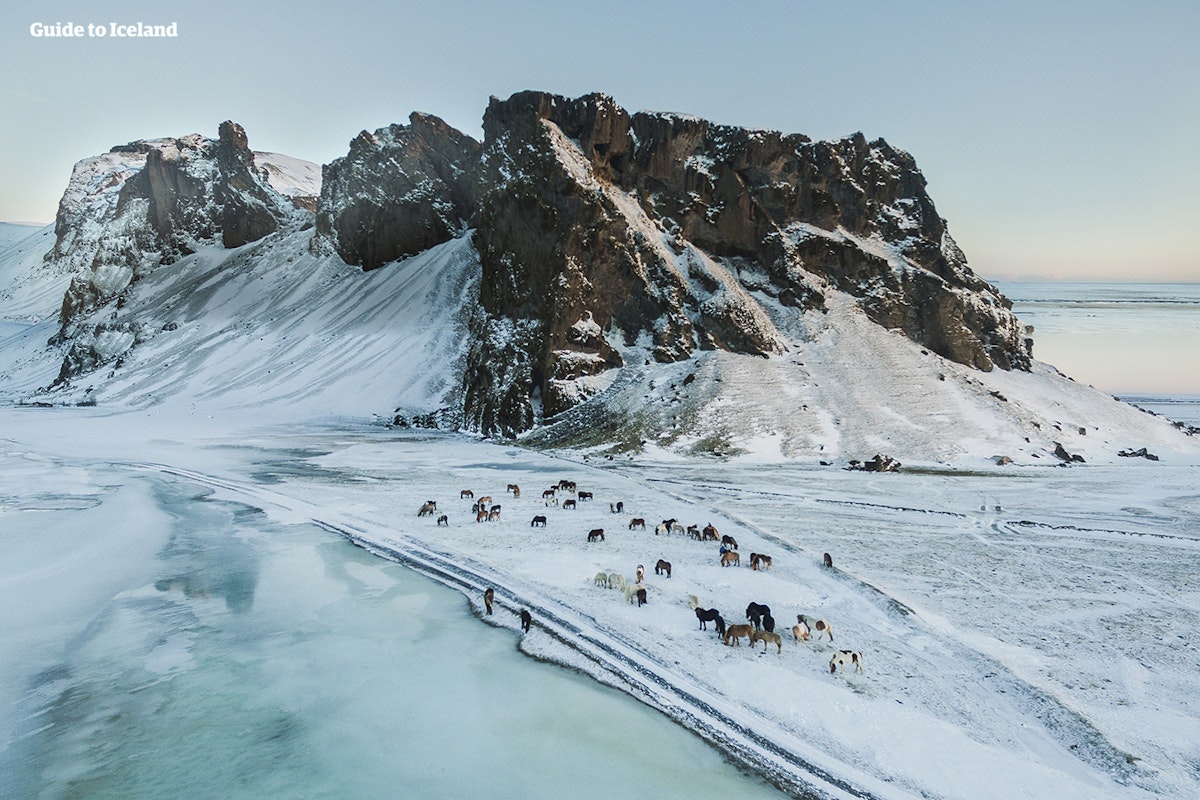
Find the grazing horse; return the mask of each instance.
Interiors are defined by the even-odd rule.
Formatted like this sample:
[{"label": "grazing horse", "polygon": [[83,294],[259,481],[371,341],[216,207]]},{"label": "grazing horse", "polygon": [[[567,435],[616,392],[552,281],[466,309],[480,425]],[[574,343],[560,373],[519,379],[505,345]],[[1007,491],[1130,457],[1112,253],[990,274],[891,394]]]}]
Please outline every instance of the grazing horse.
[{"label": "grazing horse", "polygon": [[770,608],[763,604],[752,602],[747,607],[745,614],[746,619],[753,623],[755,629],[762,627],[762,618],[771,616]]},{"label": "grazing horse", "polygon": [[610,589],[608,575],[604,572],[599,572],[594,576],[593,583],[597,586],[603,586]]},{"label": "grazing horse", "polygon": [[493,611],[494,589],[489,587],[484,593],[484,599],[486,608],[486,612],[488,615],[492,615]]},{"label": "grazing horse", "polygon": [[768,612],[763,615],[762,620],[762,629],[768,632],[774,632],[775,628],[775,621],[768,611]]},{"label": "grazing horse", "polygon": [[593,529],[587,534],[587,542],[602,541],[606,538],[605,537],[603,529]]},{"label": "grazing horse", "polygon": [[660,558],[656,563],[655,570],[656,575],[660,575],[665,573],[669,579],[671,576],[671,563]]},{"label": "grazing horse", "polygon": [[631,530],[638,528],[644,531],[646,527],[645,519],[641,518],[632,518],[628,526],[628,529]]},{"label": "grazing horse", "polygon": [[593,500],[593,492],[581,491],[577,493],[577,499],[580,501],[589,500]]},{"label": "grazing horse", "polygon": [[730,550],[723,553],[720,558],[720,562],[722,567],[731,565],[736,566],[740,566],[740,555],[735,551]]},{"label": "grazing horse", "polygon": [[844,673],[847,664],[850,663],[857,672],[862,673],[863,671],[861,653],[857,651],[843,650],[838,650],[832,657],[830,663],[830,672],[834,674],[840,666]]},{"label": "grazing horse", "polygon": [[478,499],[478,503],[480,507],[486,507],[493,502],[493,498],[490,496],[485,496]]},{"label": "grazing horse", "polygon": [[558,506],[559,502],[556,496],[552,495],[544,500],[547,507],[554,506]]},{"label": "grazing horse", "polygon": [[561,479],[557,485],[557,489],[575,492],[576,488],[576,483],[565,479]]},{"label": "grazing horse", "polygon": [[832,568],[833,564],[831,555],[827,551],[823,557],[824,566],[827,568]]},{"label": "grazing horse", "polygon": [[[821,635],[827,635],[831,643],[833,641],[832,628],[830,624],[824,620],[817,620],[809,626],[812,630],[816,631],[816,640],[820,640]],[[803,615],[798,615],[798,622],[808,626],[807,618]]]},{"label": "grazing horse", "polygon": [[646,588],[638,583],[627,583],[624,590],[626,599],[628,603],[633,603],[636,598],[638,590],[642,590]]},{"label": "grazing horse", "polygon": [[487,522],[495,521],[499,520],[501,515],[501,511],[499,506],[494,506],[491,511],[487,515]]},{"label": "grazing horse", "polygon": [[418,517],[432,516],[436,510],[436,503],[431,500],[423,504],[418,511]]},{"label": "grazing horse", "polygon": [[523,632],[528,633],[531,625],[531,615],[529,611],[523,608],[520,612],[521,625]]},{"label": "grazing horse", "polygon": [[532,518],[530,525],[532,527],[546,527],[547,523],[547,518],[542,515],[537,515]]},{"label": "grazing horse", "polygon": [[797,644],[801,641],[807,641],[811,636],[811,631],[806,622],[800,621],[797,625],[793,626],[792,629],[794,640]]},{"label": "grazing horse", "polygon": [[469,489],[464,489],[460,491],[460,499],[470,499],[474,497],[473,491]]},{"label": "grazing horse", "polygon": [[624,590],[626,586],[626,579],[622,574],[615,572],[611,572],[608,576],[608,588],[613,589]]},{"label": "grazing horse", "polygon": [[571,499],[564,500],[561,507],[565,510],[568,509],[575,509],[577,505],[575,500]]},{"label": "grazing horse", "polygon": [[647,604],[647,589],[643,587],[636,590],[636,595],[638,608],[646,604]]},{"label": "grazing horse", "polygon": [[758,641],[763,641],[764,645],[764,654],[768,648],[768,643],[775,643],[777,646],[777,652],[781,654],[782,648],[782,639],[779,634],[769,631],[757,631],[751,634],[750,639],[751,647]]},{"label": "grazing horse", "polygon": [[520,489],[518,485],[514,484],[507,484],[506,492],[513,493],[515,498],[519,498],[520,494]]},{"label": "grazing horse", "polygon": [[719,620],[720,616],[719,610],[714,608],[708,609],[696,608],[695,613],[700,625],[700,630],[707,630],[707,622]]},{"label": "grazing horse", "polygon": [[719,537],[717,529],[708,523],[702,531],[701,541],[718,541]]},{"label": "grazing horse", "polygon": [[477,512],[476,518],[476,522],[479,523],[487,521],[488,516],[488,512],[482,509]]},{"label": "grazing horse", "polygon": [[726,645],[730,645],[731,639],[734,645],[740,645],[740,639],[744,637],[748,638],[752,636],[754,630],[750,625],[740,624],[728,626],[723,637]]},{"label": "grazing horse", "polygon": [[732,536],[724,535],[721,539],[721,544],[731,550],[737,550],[738,546],[736,540]]},{"label": "grazing horse", "polygon": [[672,521],[670,525],[670,532],[673,534],[678,534],[682,535],[685,533],[685,529],[682,524],[675,521]]},{"label": "grazing horse", "polygon": [[543,500],[547,500],[556,496],[556,492],[555,488],[550,489],[546,490],[542,493]]},{"label": "grazing horse", "polygon": [[701,536],[700,529],[695,525],[689,525],[687,528],[687,534],[692,538],[696,540],[701,540]]},{"label": "grazing horse", "polygon": [[656,526],[655,531],[656,536],[661,534],[665,535],[669,534],[669,526],[664,522]]},{"label": "grazing horse", "polygon": [[752,570],[769,570],[772,565],[772,561],[771,557],[763,554],[751,553],[750,561]]},{"label": "grazing horse", "polygon": [[619,501],[615,504],[614,509],[615,509],[614,513],[624,513],[624,506],[623,501]]},{"label": "grazing horse", "polygon": [[444,514],[437,517],[436,524],[439,526],[448,526],[448,516]]}]

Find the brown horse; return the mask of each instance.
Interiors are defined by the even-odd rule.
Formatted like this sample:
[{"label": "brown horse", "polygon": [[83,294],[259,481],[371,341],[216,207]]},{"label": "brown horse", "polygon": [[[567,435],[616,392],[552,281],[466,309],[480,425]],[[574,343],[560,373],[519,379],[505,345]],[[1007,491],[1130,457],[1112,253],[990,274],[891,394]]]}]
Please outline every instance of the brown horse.
[{"label": "brown horse", "polygon": [[638,528],[644,531],[646,528],[646,524],[644,518],[632,518],[627,529],[632,530]]},{"label": "brown horse", "polygon": [[493,612],[494,590],[491,588],[487,588],[484,593],[484,598],[487,614],[491,615]]},{"label": "brown horse", "polygon": [[740,555],[735,551],[727,551],[721,555],[720,562],[722,567],[731,566],[729,565],[740,566]]},{"label": "brown horse", "polygon": [[732,639],[733,644],[740,645],[740,638],[750,638],[755,630],[750,625],[742,624],[737,624],[728,626],[724,635],[724,640],[726,645],[730,644]]},{"label": "brown horse", "polygon": [[474,497],[473,491],[469,489],[465,489],[460,491],[460,499],[470,499]]},{"label": "brown horse", "polygon": [[781,653],[782,647],[782,637],[777,633],[762,630],[753,632],[750,637],[750,642],[752,647],[758,641],[763,641],[764,645],[764,654],[768,648],[768,643],[775,643],[778,649],[777,652]]},{"label": "brown horse", "polygon": [[752,570],[769,570],[772,565],[772,561],[771,557],[763,554],[751,553],[750,560]]},{"label": "brown horse", "polygon": [[656,563],[655,570],[656,575],[660,575],[665,573],[669,579],[671,576],[671,563],[660,558]]},{"label": "brown horse", "polygon": [[418,517],[432,516],[436,510],[436,502],[430,500],[423,504],[418,511]]},{"label": "brown horse", "polygon": [[587,534],[587,542],[604,541],[605,537],[603,529],[594,529]]},{"label": "brown horse", "polygon": [[717,541],[719,537],[717,529],[710,523],[706,525],[702,531],[702,541]]}]

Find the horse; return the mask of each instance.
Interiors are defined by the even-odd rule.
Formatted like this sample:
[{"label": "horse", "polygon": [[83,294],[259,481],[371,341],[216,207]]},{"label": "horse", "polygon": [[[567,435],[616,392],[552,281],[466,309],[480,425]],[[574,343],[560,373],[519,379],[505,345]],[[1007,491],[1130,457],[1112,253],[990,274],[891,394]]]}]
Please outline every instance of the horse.
[{"label": "horse", "polygon": [[782,639],[780,635],[775,632],[765,631],[756,631],[751,634],[750,639],[751,647],[758,641],[763,641],[764,645],[764,654],[768,648],[768,643],[775,643],[777,646],[777,652],[781,654],[782,648]]},{"label": "horse", "polygon": [[762,627],[762,618],[771,616],[770,608],[763,604],[752,602],[747,606],[745,614],[747,620],[753,623],[755,629]]},{"label": "horse", "polygon": [[587,542],[603,541],[605,537],[603,529],[593,529],[587,534]]},{"label": "horse", "polygon": [[636,583],[640,585],[644,580],[644,565],[639,564],[636,569]]},{"label": "horse", "polygon": [[694,613],[699,622],[700,630],[707,630],[707,622],[714,622],[721,618],[719,610],[714,608],[708,609],[696,608]]},{"label": "horse", "polygon": [[839,666],[844,673],[847,664],[851,664],[856,672],[863,673],[861,653],[857,651],[843,650],[836,651],[830,661],[830,673],[836,672]]},{"label": "horse", "polygon": [[744,637],[748,638],[753,634],[754,630],[750,625],[740,624],[736,624],[727,627],[726,631],[723,637],[726,645],[730,645],[731,639],[735,645],[740,645],[740,639]]},{"label": "horse", "polygon": [[568,509],[575,509],[577,505],[575,500],[571,499],[564,500],[561,507],[565,510]]},{"label": "horse", "polygon": [[470,499],[474,497],[473,491],[469,489],[464,489],[460,491],[460,499]]},{"label": "horse", "polygon": [[436,503],[431,500],[423,504],[418,511],[418,517],[432,516],[436,510]]},{"label": "horse", "polygon": [[547,507],[554,506],[558,506],[559,502],[556,496],[552,495],[550,497],[546,498],[544,502]]},{"label": "horse", "polygon": [[547,518],[542,515],[537,515],[532,518],[530,525],[532,527],[540,526],[541,527],[546,527],[547,523]]},{"label": "horse", "polygon": [[581,491],[577,493],[577,499],[580,501],[589,500],[593,500],[593,493],[586,491]]},{"label": "horse", "polygon": [[683,525],[673,520],[672,519],[670,526],[670,532],[673,534],[678,534],[683,535],[685,532]]},{"label": "horse", "polygon": [[688,595],[688,607],[693,611],[699,607],[699,603],[698,599],[696,595]]},{"label": "horse", "polygon": [[833,564],[831,555],[827,551],[823,557],[824,566],[827,568],[832,568]]},{"label": "horse", "polygon": [[494,506],[491,511],[487,515],[487,522],[495,521],[499,520],[501,515],[501,511],[499,506]]},{"label": "horse", "polygon": [[637,593],[639,589],[645,589],[643,585],[636,583],[627,583],[624,590],[627,603],[633,603],[636,598]]},{"label": "horse", "polygon": [[795,644],[801,641],[807,641],[811,636],[811,631],[806,623],[802,622],[798,622],[798,624],[792,627]]},{"label": "horse", "polygon": [[771,557],[763,554],[752,553],[750,558],[751,568],[754,570],[767,570],[771,569],[772,563]]},{"label": "horse", "polygon": [[[700,541],[705,542],[716,542],[718,537],[717,530],[710,521],[700,533]],[[735,546],[734,550],[738,550]]]},{"label": "horse", "polygon": [[769,612],[769,611],[762,616],[762,629],[768,632],[774,632],[775,628],[775,621]]},{"label": "horse", "polygon": [[[819,640],[822,635],[827,635],[831,643],[833,641],[832,628],[830,624],[824,620],[817,620],[810,626],[812,630],[816,631],[816,640]],[[798,622],[807,626],[808,622],[805,615],[797,615]]]},{"label": "horse", "polygon": [[557,489],[564,490],[574,492],[576,489],[576,483],[565,479],[561,479],[557,485]]},{"label": "horse", "polygon": [[731,550],[737,550],[738,546],[736,540],[732,536],[724,535],[721,539],[721,544]]},{"label": "horse", "polygon": [[664,522],[656,526],[655,531],[656,536],[661,534],[665,535],[669,534],[669,526]]},{"label": "horse", "polygon": [[631,530],[638,528],[644,531],[646,528],[646,524],[644,518],[632,518],[628,526],[628,529]]},{"label": "horse", "polygon": [[696,540],[700,540],[701,538],[700,529],[695,525],[689,525],[687,528],[687,534],[692,538]]},{"label": "horse", "polygon": [[624,506],[623,501],[619,501],[615,504],[614,509],[615,509],[614,513],[624,513]]},{"label": "horse", "polygon": [[665,573],[669,579],[671,576],[671,563],[660,558],[656,563],[655,570],[656,576]]},{"label": "horse", "polygon": [[613,589],[624,590],[626,586],[626,579],[622,574],[615,572],[608,573],[608,588]]},{"label": "horse", "polygon": [[740,566],[740,555],[735,551],[730,550],[723,553],[720,558],[720,562],[722,567],[731,565],[736,566]]},{"label": "horse", "polygon": [[518,485],[514,484],[507,484],[506,492],[513,493],[515,498],[520,496],[520,490]]},{"label": "horse", "polygon": [[646,588],[642,587],[636,591],[637,604],[639,608],[647,603],[647,592]]},{"label": "horse", "polygon": [[556,491],[553,487],[541,493],[544,500],[548,500],[548,499],[556,496]]},{"label": "horse", "polygon": [[501,505],[495,504],[490,506],[489,513],[499,513],[501,510]]},{"label": "horse", "polygon": [[484,599],[486,608],[486,612],[488,615],[492,615],[493,611],[494,589],[489,587],[484,593]]},{"label": "horse", "polygon": [[598,586],[602,586],[606,588],[610,588],[608,574],[604,572],[599,572],[594,576],[593,581],[594,585]]},{"label": "horse", "polygon": [[529,611],[523,608],[520,612],[521,625],[523,632],[528,633],[531,625],[531,615]]},{"label": "horse", "polygon": [[437,518],[436,523],[439,526],[448,526],[448,515],[443,514]]},{"label": "horse", "polygon": [[480,507],[486,507],[493,502],[493,498],[490,496],[485,496],[478,499],[478,503]]},{"label": "horse", "polygon": [[476,522],[479,523],[487,521],[488,513],[484,510],[478,510],[476,517]]}]

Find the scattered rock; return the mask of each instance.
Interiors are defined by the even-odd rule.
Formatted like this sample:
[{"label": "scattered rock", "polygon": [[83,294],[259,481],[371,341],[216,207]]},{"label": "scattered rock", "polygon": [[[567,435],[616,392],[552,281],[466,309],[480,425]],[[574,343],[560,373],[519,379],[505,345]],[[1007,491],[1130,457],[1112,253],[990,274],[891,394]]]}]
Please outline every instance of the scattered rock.
[{"label": "scattered rock", "polygon": [[1061,443],[1055,442],[1055,446],[1054,455],[1065,462],[1072,462],[1085,463],[1085,459],[1080,454],[1070,454]]},{"label": "scattered rock", "polygon": [[1143,447],[1137,450],[1123,450],[1118,452],[1118,456],[1125,457],[1139,457],[1154,461],[1159,461],[1159,456],[1149,453],[1145,447]]}]

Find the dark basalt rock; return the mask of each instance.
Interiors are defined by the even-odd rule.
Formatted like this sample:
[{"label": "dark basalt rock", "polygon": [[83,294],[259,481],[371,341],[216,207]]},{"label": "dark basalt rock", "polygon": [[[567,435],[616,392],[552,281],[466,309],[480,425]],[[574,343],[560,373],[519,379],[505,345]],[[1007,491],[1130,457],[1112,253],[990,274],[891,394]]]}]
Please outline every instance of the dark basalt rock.
[{"label": "dark basalt rock", "polygon": [[477,177],[480,144],[435,116],[413,113],[408,126],[394,125],[370,133],[363,131],[351,142],[349,154],[323,167],[321,196],[318,202],[315,248],[329,243],[344,261],[370,270],[415,254],[462,234],[475,210],[479,192]]}]

